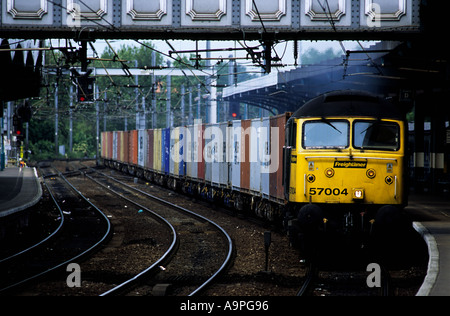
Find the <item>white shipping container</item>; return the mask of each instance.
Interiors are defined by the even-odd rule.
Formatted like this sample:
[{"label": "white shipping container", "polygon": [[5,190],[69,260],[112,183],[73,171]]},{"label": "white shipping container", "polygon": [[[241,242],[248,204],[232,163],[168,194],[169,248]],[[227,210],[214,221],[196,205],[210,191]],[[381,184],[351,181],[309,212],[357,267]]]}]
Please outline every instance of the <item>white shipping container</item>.
[{"label": "white shipping container", "polygon": [[147,146],[148,148],[148,144],[147,137],[148,139],[148,134],[146,130],[139,130],[138,133],[138,165],[142,167],[145,167],[146,162],[148,153]]},{"label": "white shipping container", "polygon": [[261,136],[260,134],[261,142],[262,147],[263,145],[262,151],[263,157],[261,157],[261,190],[263,197],[268,198],[270,194],[270,175],[269,170],[270,162],[270,153],[271,145],[270,141],[271,137],[270,122],[270,117],[265,117],[267,118],[263,118],[262,125]]},{"label": "white shipping container", "polygon": [[117,131],[114,131],[113,134],[113,158],[114,160],[118,160],[118,151],[117,140],[118,140],[117,133],[118,135]]},{"label": "white shipping container", "polygon": [[232,171],[231,173],[232,177],[231,181],[233,189],[240,190],[240,177],[241,171],[240,167],[241,157],[241,120],[236,120],[232,122],[231,140],[232,142],[232,151],[231,156],[232,160],[231,167]]},{"label": "white shipping container", "polygon": [[262,122],[260,118],[256,119],[251,121],[250,141],[250,190],[259,195],[261,191],[261,172],[260,151],[262,148],[261,139],[260,135],[261,131]]}]

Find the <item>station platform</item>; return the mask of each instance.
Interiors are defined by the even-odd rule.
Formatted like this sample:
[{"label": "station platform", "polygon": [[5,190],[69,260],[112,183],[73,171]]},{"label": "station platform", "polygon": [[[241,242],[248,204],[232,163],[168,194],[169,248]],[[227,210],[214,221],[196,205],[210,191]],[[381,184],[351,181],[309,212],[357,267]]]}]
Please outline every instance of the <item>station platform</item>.
[{"label": "station platform", "polygon": [[0,172],[0,218],[22,211],[38,203],[42,196],[42,190],[37,173],[36,168],[26,168],[28,167],[20,168],[14,167],[12,168],[7,168]]},{"label": "station platform", "polygon": [[425,196],[414,195],[409,197],[409,206],[404,210],[413,221],[413,225],[416,231],[421,234],[426,243],[428,248],[429,258],[427,275],[421,287],[416,295],[419,296],[450,296],[450,197],[447,198],[434,196]]}]

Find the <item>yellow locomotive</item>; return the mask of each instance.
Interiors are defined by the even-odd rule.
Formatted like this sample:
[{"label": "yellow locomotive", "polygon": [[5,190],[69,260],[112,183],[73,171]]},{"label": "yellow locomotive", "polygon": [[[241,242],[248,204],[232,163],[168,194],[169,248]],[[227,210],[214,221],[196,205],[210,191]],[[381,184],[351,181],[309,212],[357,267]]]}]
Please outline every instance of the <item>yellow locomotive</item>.
[{"label": "yellow locomotive", "polygon": [[293,212],[296,216],[295,225],[302,234],[323,229],[332,229],[343,232],[372,230],[374,223],[382,225],[395,221],[401,208],[407,204],[405,177],[406,129],[404,115],[393,105],[369,93],[349,90],[326,93],[308,102],[292,115],[286,125],[286,141],[284,149],[284,175],[285,195]]}]

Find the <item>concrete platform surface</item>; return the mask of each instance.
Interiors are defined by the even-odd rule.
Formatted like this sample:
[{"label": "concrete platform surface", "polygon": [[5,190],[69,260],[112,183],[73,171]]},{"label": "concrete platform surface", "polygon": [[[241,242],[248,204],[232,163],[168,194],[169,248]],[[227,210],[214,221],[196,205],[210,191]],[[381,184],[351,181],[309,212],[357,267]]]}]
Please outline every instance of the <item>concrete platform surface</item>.
[{"label": "concrete platform surface", "polygon": [[0,217],[4,217],[26,209],[36,204],[42,196],[42,190],[37,173],[36,168],[28,168],[7,168],[3,171],[0,172]]},{"label": "concrete platform surface", "polygon": [[450,296],[450,200],[446,198],[433,196],[412,196],[410,199],[410,205],[404,210],[416,220],[413,223],[414,228],[421,234],[427,244],[429,256],[428,268],[427,275],[422,286],[416,295],[421,296]]}]

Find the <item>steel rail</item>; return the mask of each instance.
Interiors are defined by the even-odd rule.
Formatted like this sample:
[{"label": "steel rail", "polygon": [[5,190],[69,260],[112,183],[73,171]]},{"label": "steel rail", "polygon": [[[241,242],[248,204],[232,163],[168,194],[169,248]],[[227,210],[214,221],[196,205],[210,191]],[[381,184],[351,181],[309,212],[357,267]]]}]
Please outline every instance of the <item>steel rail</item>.
[{"label": "steel rail", "polygon": [[233,243],[231,238],[227,232],[219,225],[211,220],[201,215],[180,206],[169,202],[150,194],[146,192],[133,187],[123,182],[105,174],[101,173],[96,170],[91,168],[91,169],[107,178],[108,178],[128,188],[146,196],[147,197],[157,202],[175,209],[182,212],[201,219],[209,223],[218,229],[223,235],[227,241],[228,251],[227,255],[224,261],[218,270],[206,281],[195,290],[187,296],[193,296],[197,294],[209,284],[226,268],[230,261],[232,256],[233,250]]},{"label": "steel rail", "polygon": [[[78,259],[86,255],[95,249],[106,240],[111,232],[111,224],[109,220],[105,214],[100,210],[91,202],[80,192],[74,188],[72,184],[64,177],[62,173],[58,172],[58,176],[68,184],[77,194],[97,211],[105,220],[107,224],[107,228],[106,232],[100,240],[86,250],[67,260],[41,272],[4,288],[0,289],[0,293],[21,285],[32,280],[45,275],[58,269],[73,262]],[[59,210],[61,211],[61,207],[52,194],[51,195]],[[48,175],[49,176],[56,176],[56,174]],[[50,188],[48,192],[51,192]]]},{"label": "steel rail", "polygon": [[170,230],[173,237],[171,244],[164,254],[155,262],[150,266],[139,273],[133,277],[113,288],[99,295],[104,296],[116,295],[124,291],[128,287],[133,285],[149,274],[155,272],[164,261],[167,260],[176,252],[178,244],[178,240],[176,231],[174,227],[171,223],[161,216],[155,212],[136,202],[126,197],[120,193],[115,191],[99,181],[86,174],[85,175],[87,178],[103,187],[107,190],[111,192],[130,203],[134,204],[141,209],[149,213],[159,221],[168,226],[169,230]]},{"label": "steel rail", "polygon": [[59,226],[48,236],[42,240],[35,244],[8,257],[1,259],[0,260],[0,264],[25,253],[41,245],[52,238],[60,231],[63,226],[64,222],[64,217],[63,212],[49,188],[46,182],[45,181],[45,177],[43,177],[44,179],[44,184],[46,187],[51,197],[59,212],[60,213],[61,219]]}]

